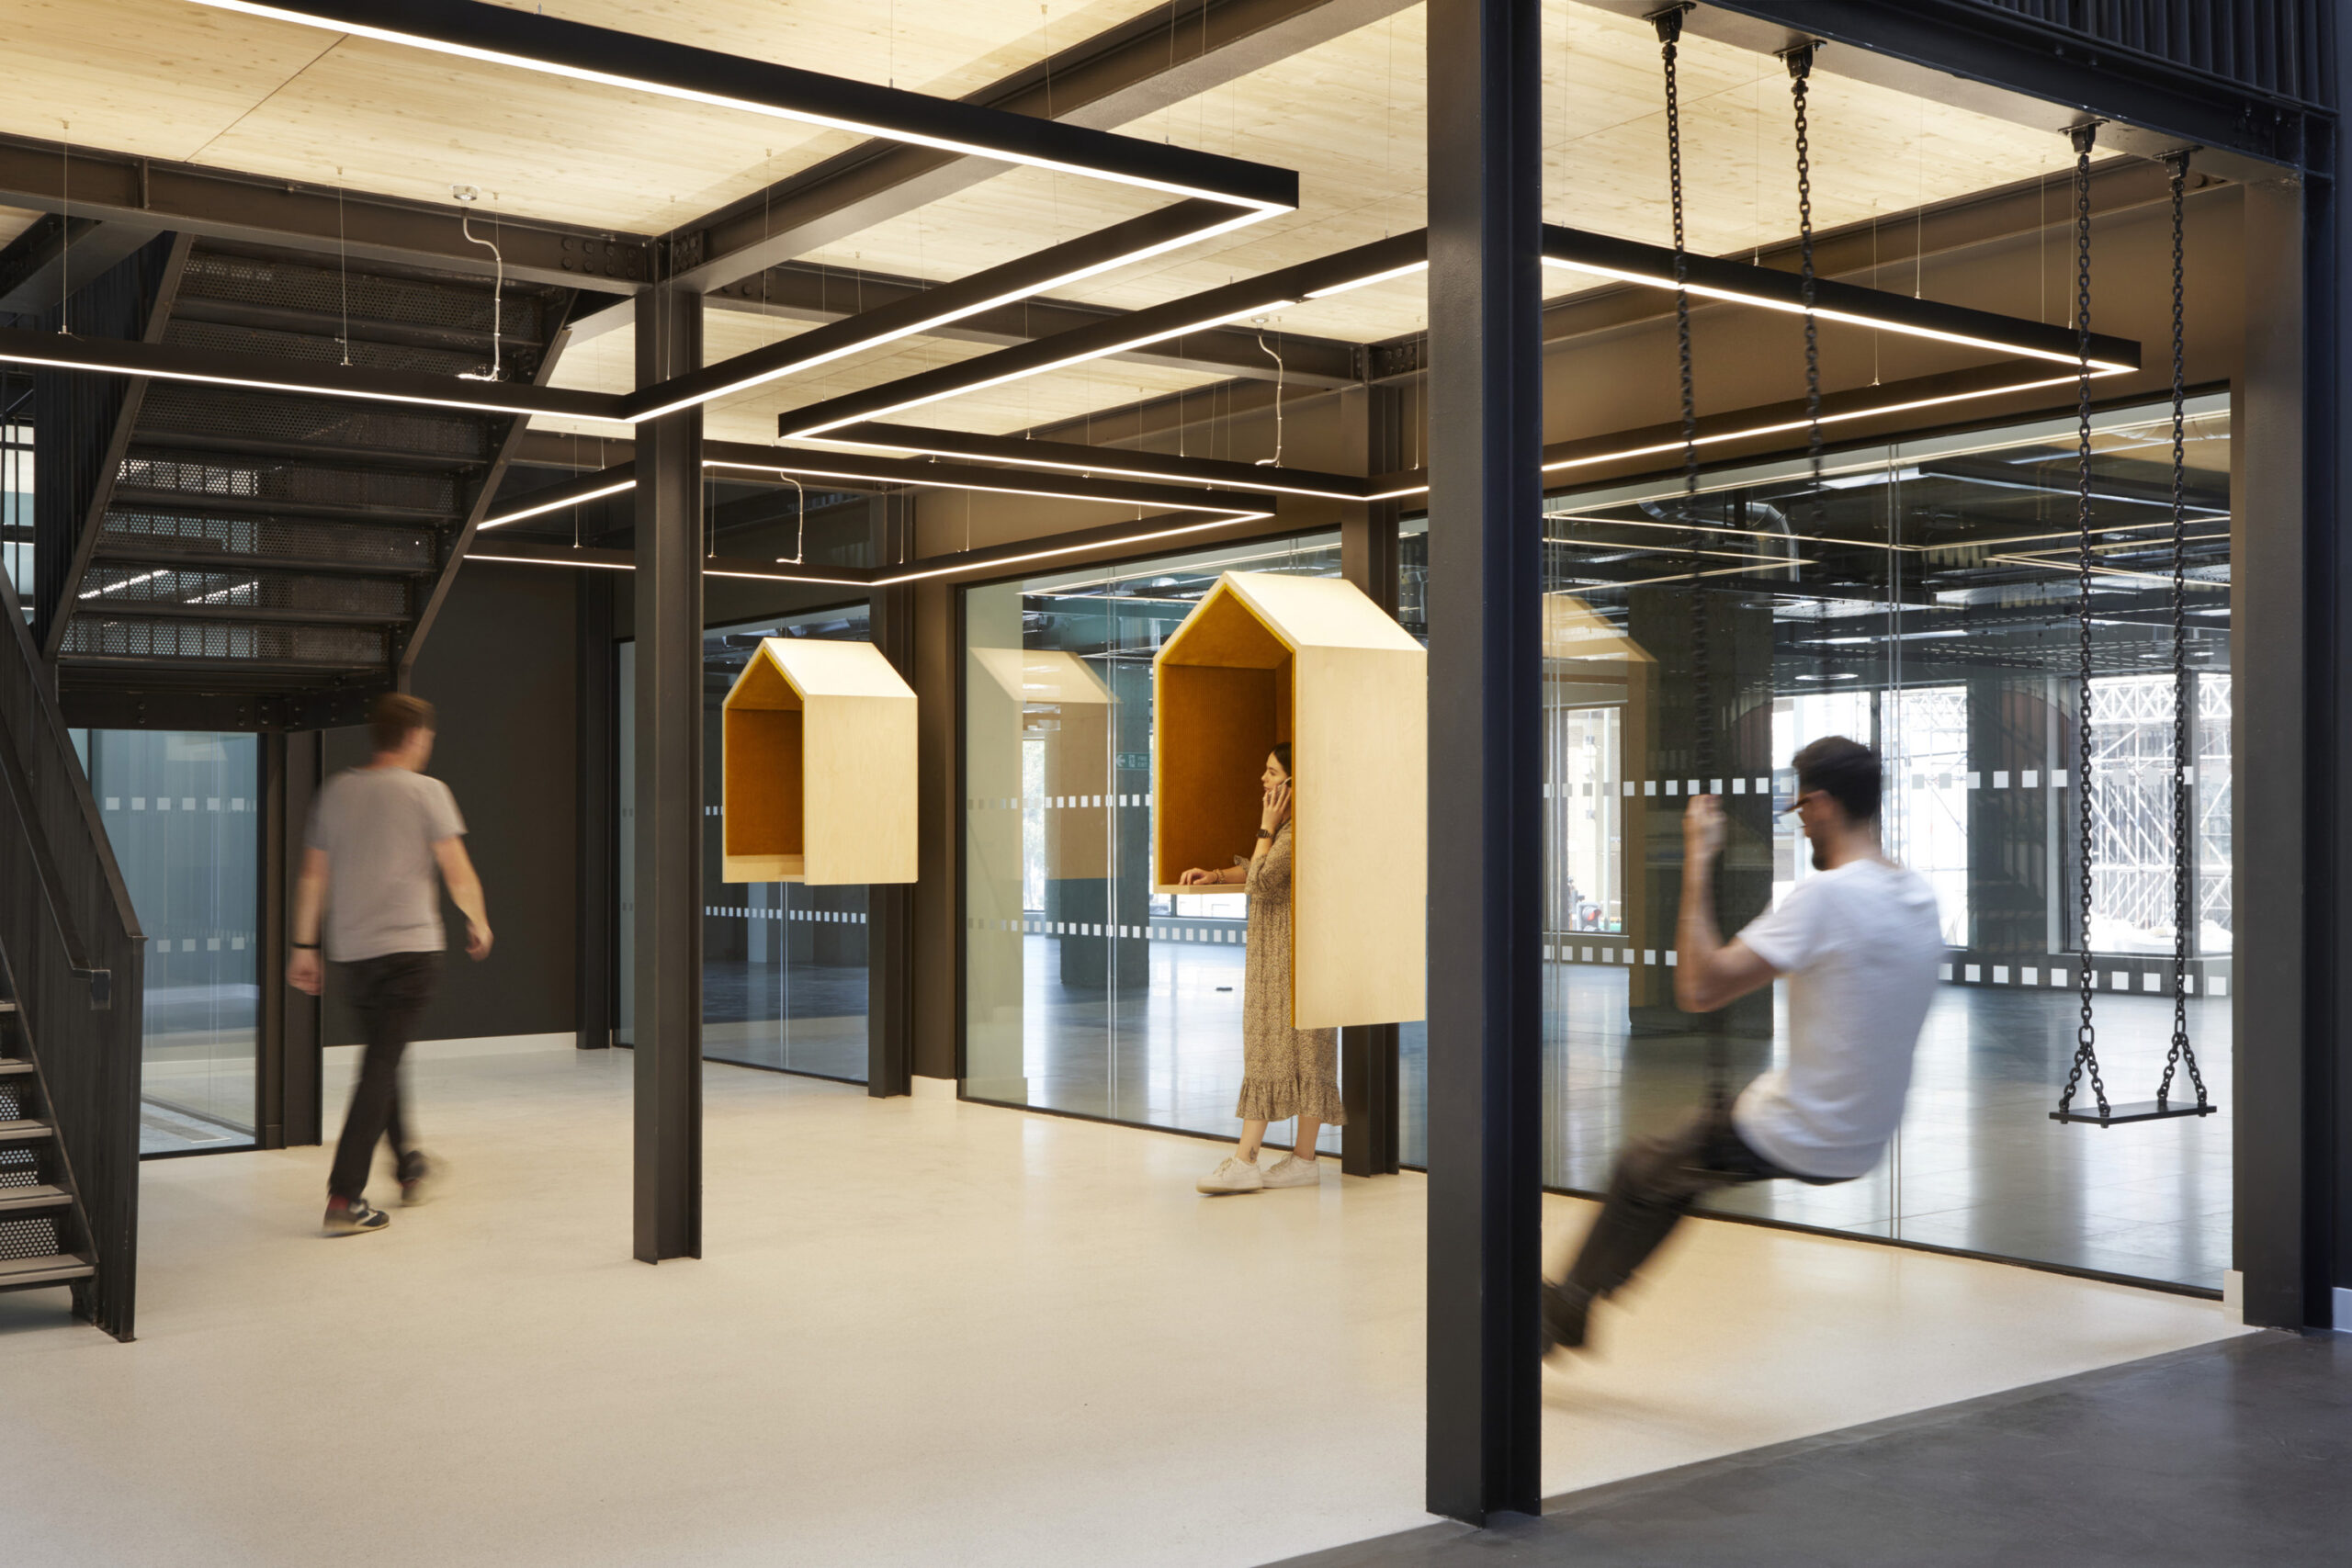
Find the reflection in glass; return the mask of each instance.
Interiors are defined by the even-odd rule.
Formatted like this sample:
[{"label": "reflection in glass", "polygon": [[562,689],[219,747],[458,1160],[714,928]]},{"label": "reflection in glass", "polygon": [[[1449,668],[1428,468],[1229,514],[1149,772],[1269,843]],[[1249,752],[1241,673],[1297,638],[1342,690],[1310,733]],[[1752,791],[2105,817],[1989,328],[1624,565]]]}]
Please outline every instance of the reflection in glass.
[{"label": "reflection in glass", "polygon": [[260,741],[254,735],[138,730],[76,730],[74,737],[148,947],[144,972],[141,1147],[142,1155],[244,1147],[254,1142],[258,1011],[258,900],[260,886]]},{"label": "reflection in glass", "polygon": [[[718,818],[721,790],[720,705],[762,637],[799,637],[870,641],[869,607],[861,604],[706,631],[704,641],[705,773],[707,820],[704,836],[704,1055],[707,1059],[863,1082],[868,1072],[867,887],[724,882]],[[634,643],[620,648],[620,967],[616,1041],[633,1043],[634,783]]]},{"label": "reflection in glass", "polygon": [[[1233,1112],[1242,1076],[1241,1007],[1247,901],[1240,894],[1154,895],[1151,883],[1152,657],[1227,569],[1339,575],[1337,534],[1317,534],[966,591],[965,753],[966,1091],[970,1097],[1230,1136],[1239,1130]],[[1338,1129],[1329,1129],[1319,1146],[1337,1150]]]},{"label": "reflection in glass", "polygon": [[[1769,992],[1704,1020],[1679,1014],[1670,1000],[1681,809],[1695,790],[1722,794],[1733,827],[1719,912],[1730,931],[1811,873],[1802,837],[1774,809],[1788,803],[1792,752],[1815,736],[1840,732],[1878,746],[1886,763],[1885,841],[1937,888],[1951,962],[1921,1041],[1908,1117],[1889,1158],[1866,1179],[1826,1189],[1778,1183],[1725,1191],[1713,1206],[1812,1225],[2213,1289],[2227,1265],[2232,1174],[2229,1114],[2101,1131],[2047,1121],[2072,1052],[2084,933],[2077,914],[2075,429],[2070,422],[1888,446],[1834,458],[1817,490],[1802,461],[1711,475],[1694,502],[1671,479],[1547,503],[1547,626],[1580,633],[1547,645],[1546,1184],[1597,1190],[1624,1139],[1674,1125],[1703,1095],[1711,1056],[1727,1061],[1734,1086],[1777,1060],[1785,1020]],[[2107,1083],[2125,1100],[2151,1099],[2169,1040],[2173,903],[2169,412],[2156,408],[2106,415],[2094,444],[2093,904],[2088,935]],[[2188,435],[2189,631],[2198,927],[2189,936],[2190,1027],[2209,1085],[2230,1081],[2229,429],[2222,399],[2193,402]],[[1420,1086],[1408,1037],[1406,1157],[1421,1160]],[[1578,651],[1614,636],[1628,676],[1611,686]],[[1692,589],[1693,549],[1712,574]]]}]

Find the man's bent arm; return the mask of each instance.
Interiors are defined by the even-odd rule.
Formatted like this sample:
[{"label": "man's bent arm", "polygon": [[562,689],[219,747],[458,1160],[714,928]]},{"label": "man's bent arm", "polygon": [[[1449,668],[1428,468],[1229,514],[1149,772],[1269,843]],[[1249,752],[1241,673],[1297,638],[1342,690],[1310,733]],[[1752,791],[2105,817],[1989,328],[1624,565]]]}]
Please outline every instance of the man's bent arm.
[{"label": "man's bent arm", "polygon": [[1713,854],[1686,854],[1678,927],[1678,958],[1675,981],[1676,1003],[1682,1010],[1695,1013],[1712,1011],[1771,983],[1778,973],[1741,941],[1723,942],[1713,914]]}]

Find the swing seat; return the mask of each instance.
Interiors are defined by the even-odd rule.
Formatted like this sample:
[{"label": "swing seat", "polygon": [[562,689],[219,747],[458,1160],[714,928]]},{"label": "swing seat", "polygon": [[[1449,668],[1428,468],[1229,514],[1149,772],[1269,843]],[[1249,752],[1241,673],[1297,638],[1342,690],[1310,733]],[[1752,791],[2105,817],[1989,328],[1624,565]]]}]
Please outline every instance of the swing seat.
[{"label": "swing seat", "polygon": [[2077,1105],[2064,1111],[2052,1111],[2049,1119],[2063,1122],[2088,1123],[2104,1127],[2119,1123],[2169,1119],[2199,1117],[2215,1113],[2219,1108],[2211,1102],[2200,1105],[2193,1100],[2184,1101],[2176,1100],[2138,1102],[2130,1104],[2110,1103],[2107,1114],[2101,1116],[2095,1102],[2087,1106]]}]

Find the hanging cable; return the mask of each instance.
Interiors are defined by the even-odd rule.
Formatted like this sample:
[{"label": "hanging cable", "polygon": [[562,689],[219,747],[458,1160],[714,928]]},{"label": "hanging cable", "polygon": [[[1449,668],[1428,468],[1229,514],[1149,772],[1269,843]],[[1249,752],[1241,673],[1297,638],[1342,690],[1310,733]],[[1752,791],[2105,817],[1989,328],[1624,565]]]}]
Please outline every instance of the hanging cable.
[{"label": "hanging cable", "polygon": [[2078,531],[2077,594],[2078,669],[2076,772],[2077,838],[2080,861],[2078,899],[2080,952],[2077,1045],[2058,1110],[2066,1114],[2086,1069],[2101,1118],[2108,1116],[2109,1106],[2097,1058],[2094,1014],[2095,966],[2092,940],[2094,829],[2092,771],[2093,624],[2091,604],[2093,560],[2091,483],[2092,435],[2090,348],[2090,156],[2097,134],[2095,123],[2074,128],[2076,261],[2075,314],[2078,352],[2077,511]]},{"label": "hanging cable", "polygon": [[794,554],[790,558],[777,557],[779,563],[802,565],[805,554],[805,487],[795,476],[779,470],[779,477],[795,487],[797,496],[796,512],[796,547]]},{"label": "hanging cable", "polygon": [[344,169],[338,165],[337,175],[338,263],[342,322],[342,334],[338,341],[342,353],[341,363],[347,367],[351,363],[348,288],[348,267],[345,217]]},{"label": "hanging cable", "polygon": [[1261,324],[1257,335],[1258,344],[1277,365],[1277,379],[1274,396],[1276,439],[1274,454],[1271,459],[1260,459],[1254,466],[1281,466],[1283,448],[1283,397],[1286,367],[1278,351],[1267,345]]},{"label": "hanging cable", "polygon": [[2172,583],[2170,605],[2173,664],[2173,792],[2175,931],[2173,975],[2174,1023],[2170,1046],[2156,1099],[2158,1110],[2167,1109],[2177,1067],[2186,1065],[2200,1110],[2208,1104],[2208,1095],[2188,1035],[2187,1009],[2189,933],[2198,918],[2195,881],[2197,855],[2191,819],[2195,775],[2190,739],[2191,682],[2188,669],[2186,616],[2187,580],[2184,255],[2185,189],[2190,154],[2186,149],[2165,159],[2170,175],[2172,382],[2171,434],[2172,479]]},{"label": "hanging cable", "polygon": [[[503,295],[503,254],[496,243],[472,235],[470,229],[470,212],[461,217],[461,232],[467,241],[492,250],[494,263],[493,314],[493,358],[487,373],[461,372],[458,378],[495,381],[502,378]],[[461,202],[476,199],[472,186],[453,186],[453,193]]]}]

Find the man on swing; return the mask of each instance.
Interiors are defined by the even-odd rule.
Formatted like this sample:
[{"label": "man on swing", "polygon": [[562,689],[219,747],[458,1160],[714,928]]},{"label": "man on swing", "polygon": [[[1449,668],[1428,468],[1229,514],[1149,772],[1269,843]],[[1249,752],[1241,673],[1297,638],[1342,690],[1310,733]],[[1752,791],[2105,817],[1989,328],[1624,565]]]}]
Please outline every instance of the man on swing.
[{"label": "man on swing", "polygon": [[1724,844],[1724,818],[1714,796],[1693,797],[1684,818],[1685,857],[1678,931],[1677,1004],[1687,1012],[1708,1012],[1787,976],[1789,1038],[1786,1066],[1756,1077],[1731,1105],[1711,1104],[1668,1138],[1638,1141],[1620,1156],[1601,1209],[1564,1280],[1542,1285],[1546,1348],[1584,1347],[1591,1303],[1623,1287],[1706,1190],[1778,1178],[1825,1185],[1857,1179],[1874,1168],[1902,1118],[1917,1037],[1931,998],[1943,947],[1934,894],[1922,877],[1887,859],[1879,838],[1882,763],[1871,749],[1840,736],[1815,739],[1795,754],[1798,812],[1817,874],[1805,879],[1726,944],[1713,916],[1713,866]]}]

